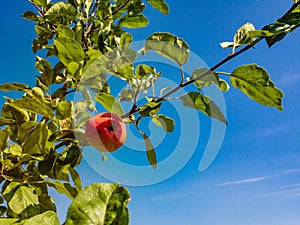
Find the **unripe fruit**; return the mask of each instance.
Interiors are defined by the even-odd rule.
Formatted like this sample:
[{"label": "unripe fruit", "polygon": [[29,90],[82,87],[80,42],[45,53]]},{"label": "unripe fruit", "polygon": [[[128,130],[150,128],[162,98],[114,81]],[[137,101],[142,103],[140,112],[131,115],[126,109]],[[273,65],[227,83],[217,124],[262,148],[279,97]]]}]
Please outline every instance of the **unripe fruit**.
[{"label": "unripe fruit", "polygon": [[86,125],[85,135],[87,140],[90,145],[102,152],[111,152],[115,151],[122,146],[125,141],[126,137],[126,125],[118,115],[109,112],[105,112],[96,115],[89,120]]}]

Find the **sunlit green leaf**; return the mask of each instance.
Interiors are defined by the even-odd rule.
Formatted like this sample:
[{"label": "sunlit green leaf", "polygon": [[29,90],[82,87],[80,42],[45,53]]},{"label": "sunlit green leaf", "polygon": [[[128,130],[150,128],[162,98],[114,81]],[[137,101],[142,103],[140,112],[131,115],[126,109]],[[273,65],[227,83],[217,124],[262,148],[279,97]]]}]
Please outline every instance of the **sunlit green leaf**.
[{"label": "sunlit green leaf", "polygon": [[124,66],[123,66],[114,73],[114,75],[123,79],[125,79],[129,81],[132,80],[133,74],[133,66],[132,64],[128,64]]},{"label": "sunlit green leaf", "polygon": [[174,128],[175,121],[172,119],[166,116],[160,114],[152,117],[152,121],[157,125],[163,127],[164,131],[167,132],[173,132]]},{"label": "sunlit green leaf", "polygon": [[167,14],[169,13],[169,8],[167,4],[166,4],[164,0],[147,0],[153,7],[154,8],[158,10],[162,13],[166,15]]},{"label": "sunlit green leaf", "polygon": [[59,103],[57,107],[56,116],[56,117],[61,120],[64,119],[71,117],[72,113],[72,103],[67,101],[62,101],[60,102]]},{"label": "sunlit green leaf", "polygon": [[65,37],[60,37],[62,38],[56,38],[54,41],[55,46],[56,46],[58,53],[58,57],[65,66],[68,66],[69,63],[74,62],[80,63],[84,58],[85,57],[84,52],[80,44],[73,39]]},{"label": "sunlit green leaf", "polygon": [[268,25],[262,29],[268,33],[274,34],[272,35],[267,35],[265,39],[269,47],[270,47],[284,38],[287,34],[288,33],[293,31],[299,27],[300,25],[300,7],[299,4],[296,8],[273,23]]},{"label": "sunlit green leaf", "polygon": [[253,39],[249,34],[249,32],[254,31],[255,29],[254,25],[248,22],[238,29],[237,33],[234,36],[234,45],[237,46],[238,46],[251,43],[252,41],[253,43]]},{"label": "sunlit green leaf", "polygon": [[253,64],[244,65],[237,68],[232,72],[230,80],[233,86],[240,89],[242,92],[252,99],[261,104],[268,106],[275,107],[282,111],[282,104],[283,92],[275,86],[271,80],[269,75],[265,69],[257,65]]},{"label": "sunlit green leaf", "polygon": [[230,88],[229,84],[224,80],[223,79],[219,79],[219,87],[221,91],[226,92],[230,89]]},{"label": "sunlit green leaf", "polygon": [[71,199],[74,199],[78,193],[77,190],[68,183],[63,183],[59,181],[52,181],[48,180],[43,183],[45,183],[49,186],[55,188],[59,193],[64,194]]},{"label": "sunlit green leaf", "polygon": [[197,110],[201,111],[207,115],[213,118],[217,119],[222,122],[226,124],[227,124],[227,121],[225,117],[220,109],[209,97],[205,96],[200,93],[196,92],[190,92],[186,94],[180,97],[180,98],[182,101],[184,106],[191,108],[197,109]]},{"label": "sunlit green leaf", "polygon": [[160,109],[161,103],[151,102],[150,102],[146,104],[142,106],[141,106],[139,111],[140,115],[144,117],[149,116],[154,116]]},{"label": "sunlit green leaf", "polygon": [[10,105],[10,106],[18,109],[22,109],[45,116],[45,117],[53,120],[54,119],[54,115],[53,110],[46,105],[36,100],[28,98],[23,98],[21,99],[15,100],[8,104]]},{"label": "sunlit green leaf", "polygon": [[155,68],[153,67],[151,67],[145,64],[139,64],[136,68],[135,73],[137,78],[145,78],[149,76],[151,74],[156,74]]},{"label": "sunlit green leaf", "polygon": [[142,14],[136,15],[128,15],[128,14],[119,20],[119,26],[122,26],[128,28],[139,28],[147,26],[149,23],[148,19],[143,15]]},{"label": "sunlit green leaf", "polygon": [[35,216],[25,221],[23,225],[60,225],[60,222],[56,213],[52,211],[48,211],[41,214]]},{"label": "sunlit green leaf", "polygon": [[144,48],[144,52],[147,52],[153,50],[157,52],[159,54],[169,59],[174,61],[180,65],[181,65],[185,64],[188,60],[189,56],[190,53],[188,44],[182,39],[172,34],[168,33],[164,33],[156,32],[158,33],[154,33],[149,37],[147,39]]},{"label": "sunlit green leaf", "polygon": [[107,110],[120,116],[124,114],[124,111],[122,107],[118,101],[118,100],[114,99],[116,98],[108,94],[101,92],[100,93],[96,95],[95,100],[101,104]]},{"label": "sunlit green leaf", "polygon": [[0,86],[0,90],[3,91],[21,91],[25,92],[31,89],[28,85],[23,84],[19,83],[9,83],[7,84],[1,84]]},{"label": "sunlit green leaf", "polygon": [[133,94],[131,90],[129,89],[123,89],[119,95],[118,97],[119,101],[132,101],[133,97]]},{"label": "sunlit green leaf", "polygon": [[0,224],[3,225],[19,225],[19,223],[17,223],[21,220],[18,218],[0,218]]},{"label": "sunlit green leaf", "polygon": [[70,20],[74,19],[77,13],[76,8],[72,5],[70,3],[62,2],[56,2],[48,9],[45,15],[47,19],[49,19],[53,24],[57,24],[58,25]]},{"label": "sunlit green leaf", "polygon": [[125,46],[131,44],[133,40],[133,39],[130,33],[126,32],[122,33],[122,34],[120,38],[120,45],[124,46],[125,44]]},{"label": "sunlit green leaf", "polygon": [[127,207],[127,204],[130,199],[128,191],[123,187],[118,184],[100,183],[95,183],[88,186],[82,191],[79,193],[70,206],[68,210],[67,219],[64,225],[73,225],[78,224],[83,225],[120,224],[125,225],[129,224],[129,215]]},{"label": "sunlit green leaf", "polygon": [[43,8],[47,8],[47,6],[50,2],[50,0],[31,0],[39,6],[42,6]]},{"label": "sunlit green leaf", "polygon": [[7,154],[10,154],[16,156],[21,156],[22,154],[22,147],[21,149],[20,145],[16,144],[13,144],[9,146],[10,147],[6,149],[3,151]]},{"label": "sunlit green leaf", "polygon": [[14,194],[8,203],[9,207],[13,210],[14,213],[19,214],[21,213],[29,207],[34,207],[34,206],[39,204],[38,197],[35,193],[34,195],[34,190],[28,187],[24,186],[20,186],[14,193]]},{"label": "sunlit green leaf", "polygon": [[73,38],[75,35],[74,31],[70,28],[67,26],[63,25],[59,25],[56,30],[58,34],[58,37],[62,37]]},{"label": "sunlit green leaf", "polygon": [[53,143],[48,142],[48,140],[51,134],[50,130],[48,129],[46,124],[38,124],[34,130],[28,136],[25,142],[23,147],[24,153],[26,153],[35,158],[39,160],[43,160],[48,154],[50,150],[50,149],[54,147]]},{"label": "sunlit green leaf", "polygon": [[224,48],[232,48],[232,52],[234,52],[235,48],[243,45],[252,43],[255,39],[252,32],[256,30],[255,29],[254,25],[248,22],[239,28],[234,36],[233,41],[234,42],[224,42],[220,43],[221,47]]}]

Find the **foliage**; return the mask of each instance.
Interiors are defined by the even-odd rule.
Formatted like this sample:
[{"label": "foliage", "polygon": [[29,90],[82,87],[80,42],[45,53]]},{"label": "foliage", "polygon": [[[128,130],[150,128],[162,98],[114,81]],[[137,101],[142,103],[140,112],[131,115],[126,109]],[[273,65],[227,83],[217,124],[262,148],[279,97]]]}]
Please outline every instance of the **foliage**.
[{"label": "foliage", "polygon": [[[165,132],[171,132],[176,128],[174,119],[158,112],[169,96],[187,85],[194,84],[195,90],[179,97],[184,106],[198,110],[209,116],[227,124],[227,121],[220,108],[209,97],[202,94],[202,89],[213,84],[225,92],[229,90],[229,82],[256,102],[282,110],[283,93],[274,85],[265,69],[254,64],[240,66],[231,73],[215,73],[217,68],[264,39],[270,47],[300,26],[300,12],[299,1],[295,1],[290,10],[281,18],[260,30],[256,30],[250,22],[240,27],[231,42],[222,43],[221,47],[229,47],[233,49],[230,55],[210,69],[196,67],[191,77],[185,77],[182,67],[188,61],[190,52],[188,44],[181,38],[169,33],[155,32],[148,37],[143,48],[137,52],[130,48],[134,37],[123,28],[140,28],[148,25],[149,21],[143,13],[147,3],[165,15],[169,13],[169,6],[162,0],[121,0],[112,1],[104,0],[73,0],[52,2],[48,0],[28,0],[36,8],[36,12],[28,11],[24,13],[23,17],[36,23],[35,28],[37,36],[33,41],[32,50],[37,54],[35,66],[40,75],[36,79],[36,87],[30,87],[26,84],[12,83],[0,85],[1,91],[19,91],[23,96],[18,99],[7,98],[1,110],[0,127],[0,182],[2,186],[0,198],[0,216],[5,218],[0,219],[1,224],[59,224],[55,204],[48,191],[50,187],[72,199],[65,224],[128,224],[129,216],[126,204],[129,200],[129,195],[126,189],[117,184],[93,184],[82,190],[80,176],[75,168],[80,164],[82,157],[82,149],[88,144],[84,139],[84,127],[91,114],[95,109],[95,102],[99,103],[107,110],[122,116],[125,122],[136,127],[145,143],[146,155],[150,165],[155,169],[158,165],[154,147],[146,133],[140,129],[139,124],[143,118],[150,117],[155,125],[161,126]],[[161,90],[161,96],[148,96],[146,104],[138,105],[139,95],[154,87],[156,82],[162,75],[156,68],[143,64],[134,64],[137,54],[146,54],[152,50],[178,64],[180,71],[181,82],[173,89],[166,87]],[[108,74],[127,81],[127,88],[121,91],[117,99],[111,95],[107,78]],[[82,100],[75,103],[67,97],[75,91],[82,94]],[[132,108],[126,114],[122,107],[121,101],[132,102]],[[231,77],[228,82],[219,77],[222,75]],[[238,52],[234,50],[242,46],[246,46]]]}]

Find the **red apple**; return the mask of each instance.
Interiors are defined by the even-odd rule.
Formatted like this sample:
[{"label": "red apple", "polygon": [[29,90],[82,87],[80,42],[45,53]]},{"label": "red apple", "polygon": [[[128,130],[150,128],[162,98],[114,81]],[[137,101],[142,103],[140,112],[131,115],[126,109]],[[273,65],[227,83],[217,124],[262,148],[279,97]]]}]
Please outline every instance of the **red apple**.
[{"label": "red apple", "polygon": [[118,115],[109,112],[105,112],[96,115],[89,120],[86,125],[85,135],[87,140],[90,145],[102,152],[111,152],[115,151],[122,146],[125,141],[126,137],[126,125]]}]

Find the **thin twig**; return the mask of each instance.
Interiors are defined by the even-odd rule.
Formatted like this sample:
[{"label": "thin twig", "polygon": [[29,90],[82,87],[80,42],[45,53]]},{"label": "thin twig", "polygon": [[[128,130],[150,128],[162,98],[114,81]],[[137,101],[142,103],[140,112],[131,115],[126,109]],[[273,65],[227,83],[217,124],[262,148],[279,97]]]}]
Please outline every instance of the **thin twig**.
[{"label": "thin twig", "polygon": [[181,84],[180,82],[181,86],[184,82],[185,78],[183,69],[182,65],[180,65],[181,79]]}]

